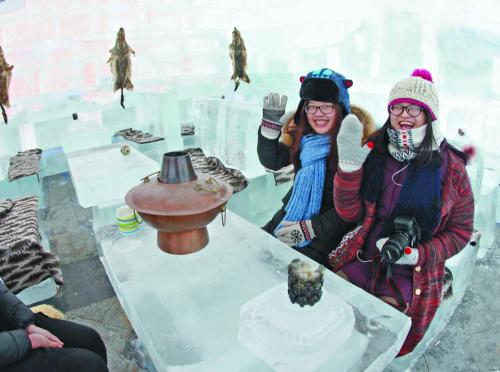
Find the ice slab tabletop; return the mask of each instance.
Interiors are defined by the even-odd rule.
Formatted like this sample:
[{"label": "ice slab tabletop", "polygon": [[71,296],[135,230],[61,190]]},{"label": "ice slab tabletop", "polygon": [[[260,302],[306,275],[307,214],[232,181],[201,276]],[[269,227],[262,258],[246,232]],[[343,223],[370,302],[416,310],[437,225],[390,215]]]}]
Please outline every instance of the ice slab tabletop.
[{"label": "ice slab tabletop", "polygon": [[83,122],[73,121],[66,129],[62,141],[62,145],[65,153],[69,153],[100,146],[111,144],[111,139],[113,132],[102,125],[94,122]]},{"label": "ice slab tabletop", "polygon": [[[156,246],[156,231],[147,225],[134,235],[125,237],[119,236],[101,241],[101,259],[117,295],[137,334],[146,347],[157,369],[163,371],[230,371],[305,370],[301,368],[290,368],[290,360],[276,360],[275,355],[290,355],[290,359],[298,347],[289,342],[277,343],[259,333],[259,327],[242,329],[244,308],[254,308],[262,294],[287,282],[287,266],[294,257],[309,260],[234,213],[227,211],[227,224],[223,226],[219,217],[208,226],[210,241],[207,247],[193,254],[175,256],[163,252]],[[396,356],[410,328],[411,319],[326,269],[324,291],[342,301],[355,318],[353,323],[345,322],[349,330],[328,336],[347,335],[345,342],[338,343],[338,348],[320,356],[323,363],[314,370],[323,371],[380,371]],[[265,346],[247,347],[253,343],[269,343]],[[271,302],[264,313],[272,312],[274,306]],[[246,333],[254,336],[241,342]],[[290,324],[290,332],[294,332],[294,324]],[[282,309],[283,302],[275,309]]]},{"label": "ice slab tabletop", "polygon": [[67,157],[71,175],[78,199],[80,205],[85,208],[95,206],[105,206],[123,202],[125,194],[133,187],[141,182],[142,178],[159,170],[159,164],[131,147],[129,155],[122,155],[120,151],[120,144],[96,147],[85,150],[68,153]]}]

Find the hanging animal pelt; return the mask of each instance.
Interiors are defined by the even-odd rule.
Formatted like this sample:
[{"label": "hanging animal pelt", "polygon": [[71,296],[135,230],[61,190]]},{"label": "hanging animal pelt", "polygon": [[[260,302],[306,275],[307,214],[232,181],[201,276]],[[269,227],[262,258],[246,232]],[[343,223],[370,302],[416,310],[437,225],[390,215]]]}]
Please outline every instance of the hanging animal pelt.
[{"label": "hanging animal pelt", "polygon": [[131,90],[133,89],[133,85],[131,81],[131,64],[130,53],[135,56],[135,52],[127,43],[125,37],[125,32],[123,28],[118,30],[115,46],[108,52],[112,54],[106,63],[110,63],[111,70],[114,80],[114,92],[121,90],[121,98],[120,103],[123,108],[125,108],[124,103],[124,96],[123,91],[124,89]]},{"label": "hanging animal pelt", "polygon": [[232,41],[229,46],[230,56],[232,63],[233,69],[233,73],[231,79],[235,81],[235,86],[234,91],[236,91],[240,84],[240,80],[250,84],[250,80],[246,72],[247,62],[247,54],[244,42],[239,31],[235,27],[232,33]]},{"label": "hanging animal pelt", "polygon": [[0,106],[2,114],[3,119],[6,125],[8,123],[8,118],[5,109],[6,107],[10,107],[9,96],[9,89],[12,73],[14,67],[13,65],[9,65],[5,59],[4,55],[3,50],[0,45]]}]

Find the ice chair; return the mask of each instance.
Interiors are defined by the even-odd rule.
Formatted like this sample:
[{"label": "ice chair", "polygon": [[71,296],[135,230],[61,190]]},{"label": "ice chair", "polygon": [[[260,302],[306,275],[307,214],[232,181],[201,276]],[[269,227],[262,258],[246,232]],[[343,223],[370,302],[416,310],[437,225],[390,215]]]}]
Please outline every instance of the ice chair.
[{"label": "ice chair", "polygon": [[181,131],[181,135],[183,143],[183,147],[186,148],[201,147],[201,141],[197,132],[195,123],[194,112],[194,99],[190,98],[180,98],[178,101],[179,114],[179,118]]},{"label": "ice chair", "polygon": [[[43,252],[50,252],[49,242],[43,230],[38,225],[38,219],[37,206],[32,204],[26,204],[13,218],[2,219],[2,223],[5,223],[5,231],[9,232],[2,238],[2,248],[0,257],[2,264],[2,273],[6,275],[3,279],[8,277],[17,279],[12,279],[14,284],[19,280],[18,285],[22,285],[21,289],[28,284],[37,283],[25,288],[16,294],[19,299],[28,305],[50,298],[56,295],[58,287],[53,277],[51,276],[36,283],[36,278],[40,278],[40,271],[34,273],[33,270],[39,270],[33,268],[32,264],[41,268],[45,271],[44,265],[48,263],[47,261],[38,262],[43,260],[41,255],[33,256],[23,254],[32,244],[43,247]],[[9,249],[16,249],[14,256],[9,255]],[[27,225],[21,227],[20,222]]]},{"label": "ice chair", "polygon": [[[456,132],[449,138],[448,142],[461,150],[473,146],[475,154],[470,158],[466,168],[468,173],[473,193],[475,205],[475,227],[482,232],[481,245],[478,252],[477,259],[481,261],[486,261],[489,257],[495,247],[494,239],[496,219],[495,219],[498,196],[498,186],[500,179],[500,174],[496,166],[498,157],[483,151],[481,146],[469,136],[465,129],[459,128],[455,128]],[[467,112],[463,112],[464,117],[467,118]]]},{"label": "ice chair", "polygon": [[216,156],[227,165],[239,169],[250,179],[265,174],[264,170],[258,159],[257,153],[254,149],[257,142],[257,131],[262,113],[260,104],[234,101],[218,98],[203,98],[195,100],[195,123],[199,136],[202,150],[208,155]]},{"label": "ice chair", "polygon": [[236,213],[248,221],[258,226],[264,226],[272,217],[282,206],[282,199],[292,186],[292,179],[285,179],[281,182],[276,181],[276,172],[268,171],[263,175],[250,178],[248,187],[240,192],[232,196],[228,203],[228,209]]},{"label": "ice chair", "polygon": [[475,225],[482,231],[481,245],[478,252],[478,260],[482,262],[487,261],[495,248],[495,234],[496,222],[497,204],[499,185],[499,173],[493,169],[484,167],[483,180],[479,194],[478,201],[476,201],[475,216]]},{"label": "ice chair", "polygon": [[[163,154],[169,151],[177,151],[183,149],[183,141],[181,135],[181,126],[179,117],[178,96],[169,92],[150,92],[146,93],[135,93],[135,107],[124,110],[120,108],[123,112],[118,109],[109,110],[103,113],[103,125],[112,125],[114,132],[129,128],[149,133],[155,136],[163,137],[165,140],[147,143],[138,143],[131,141],[127,141],[120,137],[113,137],[113,143],[127,143],[146,155],[156,161],[161,161]],[[114,119],[114,115],[123,116],[123,120],[120,121],[120,125],[113,124]],[[127,114],[125,114],[125,110],[134,110]]]},{"label": "ice chair", "polygon": [[41,180],[36,174],[28,176],[9,182],[8,178],[7,178],[0,182],[0,198],[7,199],[15,199],[33,195],[37,197],[39,201],[40,208],[44,208],[45,204],[44,201],[42,185]]},{"label": "ice chair", "polygon": [[[114,133],[119,130],[129,127],[135,127],[137,122],[135,107],[127,107],[124,109],[120,107],[115,107],[101,111],[101,118],[102,124]],[[139,128],[133,128],[136,129],[141,129]]]},{"label": "ice chair", "polygon": [[475,231],[467,246],[457,254],[446,261],[446,266],[453,276],[452,293],[448,298],[442,300],[428,329],[423,338],[411,353],[393,360],[388,366],[386,370],[390,372],[395,372],[408,371],[425,352],[430,345],[434,342],[449,321],[455,310],[462,300],[464,294],[471,277],[479,248],[481,235],[480,231]]},{"label": "ice chair", "polygon": [[43,193],[43,189],[41,179],[36,173],[32,175],[23,177],[19,179],[10,182],[8,178],[0,181],[0,198],[5,199],[15,199],[34,195],[38,198],[40,208],[45,208],[45,203]]},{"label": "ice chair", "polygon": [[[52,277],[44,280],[39,283],[32,286],[23,290],[16,295],[20,300],[28,306],[53,297],[57,294],[59,287],[55,282]],[[50,252],[49,242],[45,234],[41,228],[40,231],[42,238],[42,245],[44,249]]]},{"label": "ice chair", "polygon": [[8,173],[10,165],[10,160],[21,148],[21,141],[19,135],[19,122],[23,122],[24,118],[23,116],[22,120],[13,120],[13,123],[9,123],[9,128],[1,127],[0,128],[0,199],[12,199],[33,194],[38,196],[40,201],[42,202],[42,191],[41,184],[37,175],[33,175],[9,182]]}]

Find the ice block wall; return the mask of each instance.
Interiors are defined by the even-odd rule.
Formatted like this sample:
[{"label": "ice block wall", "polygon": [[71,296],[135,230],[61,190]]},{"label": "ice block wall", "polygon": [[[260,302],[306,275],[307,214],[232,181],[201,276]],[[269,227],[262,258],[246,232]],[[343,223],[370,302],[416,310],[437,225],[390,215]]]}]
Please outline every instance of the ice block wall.
[{"label": "ice block wall", "polygon": [[[134,92],[125,99],[132,106],[140,105],[141,99],[134,99],[134,94],[166,93],[182,104],[183,113],[173,112],[163,122],[177,126],[173,119],[184,121],[190,108],[184,102],[192,102],[193,113],[195,100],[224,98],[242,105],[253,105],[251,110],[228,116],[223,121],[216,115],[216,122],[194,123],[215,128],[216,133],[228,134],[224,129],[235,127],[234,120],[257,127],[259,106],[263,96],[271,90],[289,95],[289,110],[298,103],[299,76],[324,65],[338,70],[354,81],[350,100],[368,108],[380,125],[387,117],[386,102],[390,87],[398,80],[408,76],[415,67],[423,67],[431,70],[440,95],[440,119],[444,132],[451,138],[459,129],[465,129],[488,163],[493,164],[494,174],[498,176],[499,153],[495,134],[500,108],[500,2],[485,0],[480,6],[470,1],[421,1],[409,4],[393,0],[374,2],[366,0],[309,0],[258,0],[251,2],[240,0],[166,0],[45,0],[6,0],[0,3],[0,42],[9,63],[14,65],[9,113],[14,119],[22,110],[30,112],[28,123],[57,119],[50,109],[65,111],[70,97],[111,105],[117,102],[118,96],[112,94],[108,57],[119,27],[125,27],[128,44],[138,53],[132,60]],[[234,26],[241,31],[248,51],[248,73],[252,81],[249,85],[244,82],[234,94],[228,48]],[[224,141],[226,148],[217,151],[251,169],[256,168],[255,159],[242,159],[241,150]],[[244,133],[245,152],[255,151],[251,144],[256,139],[256,132],[241,128]],[[45,110],[33,119],[32,111]],[[21,138],[20,144],[35,142]]]}]

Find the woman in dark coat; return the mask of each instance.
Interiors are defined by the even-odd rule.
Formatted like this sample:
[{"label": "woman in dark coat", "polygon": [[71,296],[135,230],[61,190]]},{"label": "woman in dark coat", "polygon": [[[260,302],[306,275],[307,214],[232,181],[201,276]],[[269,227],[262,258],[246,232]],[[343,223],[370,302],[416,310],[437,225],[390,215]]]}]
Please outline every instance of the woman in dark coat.
[{"label": "woman in dark coat", "polygon": [[107,371],[106,362],[106,348],[99,335],[91,328],[63,320],[53,319],[39,313],[35,314],[11,292],[8,289],[0,278],[0,370],[16,372],[49,371],[63,371],[74,372],[78,371],[93,372]]},{"label": "woman in dark coat", "polygon": [[[295,170],[295,178],[293,187],[283,199],[283,206],[262,229],[314,260],[326,266],[328,265],[328,255],[351,225],[337,215],[333,200],[333,178],[337,168],[338,159],[336,143],[336,138],[343,118],[351,112],[348,89],[352,85],[352,81],[329,69],[324,68],[309,73],[301,79],[300,102],[295,113],[285,113],[287,97],[272,93],[264,98],[263,120],[259,129],[257,150],[261,164],[270,170],[278,170],[292,163]],[[280,142],[283,123],[287,129],[294,128],[292,135],[293,143]],[[374,126],[369,115],[365,114],[367,126]],[[282,136],[289,137],[290,130]]]}]

